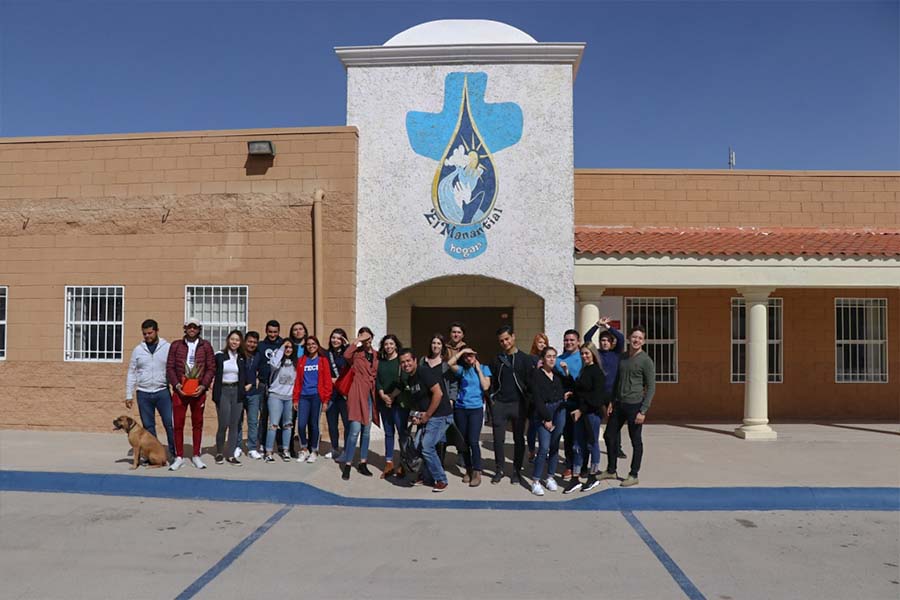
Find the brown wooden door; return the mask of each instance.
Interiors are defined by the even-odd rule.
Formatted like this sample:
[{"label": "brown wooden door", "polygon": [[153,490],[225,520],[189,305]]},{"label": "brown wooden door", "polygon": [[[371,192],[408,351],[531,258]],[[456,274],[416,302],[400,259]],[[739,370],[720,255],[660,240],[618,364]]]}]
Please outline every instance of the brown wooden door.
[{"label": "brown wooden door", "polygon": [[463,323],[466,333],[465,342],[479,352],[483,363],[489,363],[492,357],[499,352],[496,331],[500,326],[513,324],[513,307],[450,307],[446,308],[420,307],[412,307],[411,321],[412,343],[417,355],[422,356],[427,352],[431,337],[436,333],[440,333],[449,339],[450,324],[455,321]]}]

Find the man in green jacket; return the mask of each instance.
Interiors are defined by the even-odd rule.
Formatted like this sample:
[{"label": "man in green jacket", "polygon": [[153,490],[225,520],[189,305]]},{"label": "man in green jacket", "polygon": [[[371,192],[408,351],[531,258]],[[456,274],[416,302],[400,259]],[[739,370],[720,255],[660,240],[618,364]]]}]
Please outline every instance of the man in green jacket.
[{"label": "man in green jacket", "polygon": [[599,479],[617,479],[617,466],[618,450],[621,446],[621,427],[627,423],[633,450],[629,476],[621,483],[621,487],[630,487],[639,484],[638,475],[643,453],[641,433],[646,414],[649,409],[655,390],[655,366],[653,361],[643,349],[645,338],[645,329],[638,324],[629,331],[627,348],[620,361],[614,391],[614,398],[608,409],[609,418],[604,434],[604,439],[607,447],[608,467],[606,471],[600,474]]}]

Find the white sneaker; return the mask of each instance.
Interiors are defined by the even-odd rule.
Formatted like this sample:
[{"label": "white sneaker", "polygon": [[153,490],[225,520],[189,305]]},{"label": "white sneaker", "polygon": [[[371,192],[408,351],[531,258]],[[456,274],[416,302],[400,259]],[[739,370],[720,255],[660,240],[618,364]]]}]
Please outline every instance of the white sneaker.
[{"label": "white sneaker", "polygon": [[207,469],[206,465],[202,461],[199,456],[193,456],[191,460],[194,467],[198,468],[199,469]]},{"label": "white sneaker", "polygon": [[260,454],[257,450],[253,449],[255,450],[250,450],[249,454],[248,454],[250,458],[257,460],[261,459],[262,458],[262,454]]},{"label": "white sneaker", "polygon": [[325,454],[325,458],[328,459],[332,459],[333,457],[333,451],[329,451]]},{"label": "white sneaker", "polygon": [[310,454],[307,449],[302,449],[304,450],[301,450],[295,462],[302,463],[306,462]]},{"label": "white sneaker", "polygon": [[537,496],[544,496],[544,489],[539,481],[535,481],[532,486],[532,493]]},{"label": "white sneaker", "polygon": [[176,457],[176,458],[172,463],[169,468],[170,471],[176,471],[181,468],[184,464],[185,460],[181,457]]},{"label": "white sneaker", "polygon": [[241,457],[243,453],[241,448],[237,446],[234,452],[234,458],[239,458]]},{"label": "white sneaker", "polygon": [[558,490],[558,486],[554,479],[552,478],[548,478],[544,483],[545,486],[548,491],[554,492]]},{"label": "white sneaker", "polygon": [[318,456],[317,452],[314,451],[309,454],[309,456],[306,461],[307,463],[311,464],[316,462]]}]

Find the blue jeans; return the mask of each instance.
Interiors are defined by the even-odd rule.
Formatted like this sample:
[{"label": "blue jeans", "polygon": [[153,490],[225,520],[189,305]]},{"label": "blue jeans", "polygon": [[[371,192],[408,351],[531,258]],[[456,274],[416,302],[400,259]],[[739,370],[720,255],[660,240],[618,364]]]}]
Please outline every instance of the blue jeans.
[{"label": "blue jeans", "polygon": [[394,451],[395,439],[395,431],[399,440],[401,449],[407,436],[407,430],[406,426],[410,412],[400,407],[399,403],[394,402],[391,407],[387,407],[384,403],[379,403],[379,413],[381,418],[381,422],[385,437],[385,461],[392,461]]},{"label": "blue jeans", "polygon": [[468,447],[468,451],[464,455],[466,470],[481,471],[482,467],[480,443],[480,436],[483,422],[484,410],[484,406],[470,409],[460,408],[455,408],[454,413],[454,420],[457,427],[467,443]]},{"label": "blue jeans", "polygon": [[368,403],[368,408],[370,419],[368,424],[364,425],[360,422],[356,421],[350,421],[347,434],[345,451],[340,461],[346,464],[351,464],[356,450],[357,439],[359,436],[360,452],[360,462],[367,462],[367,457],[370,438],[370,434],[372,410],[372,398],[370,397]]},{"label": "blue jeans", "polygon": [[552,478],[555,474],[559,459],[559,450],[560,442],[566,422],[566,411],[563,401],[546,405],[552,416],[553,431],[548,431],[538,417],[540,424],[538,430],[538,450],[534,465],[533,476],[535,480],[543,480],[545,463],[547,463],[547,478]]},{"label": "blue jeans", "polygon": [[[298,431],[301,449],[305,448],[311,451],[317,451],[319,440],[319,423],[321,411],[321,402],[318,394],[313,395],[303,395],[299,398],[298,409]],[[309,427],[309,439],[307,444],[307,427]]]},{"label": "blue jeans", "polygon": [[137,391],[137,401],[142,427],[157,437],[155,425],[155,411],[159,412],[161,420],[166,431],[170,458],[176,456],[174,441],[175,437],[173,429],[173,408],[171,396],[168,388],[155,392],[147,392]]},{"label": "blue jeans", "polygon": [[348,418],[348,414],[347,399],[335,391],[332,396],[331,401],[326,411],[326,417],[330,441],[333,452],[341,447],[339,436],[338,420],[339,416],[344,428],[344,447],[346,447],[347,436],[349,427]]},{"label": "blue jeans", "polygon": [[591,472],[598,470],[600,463],[600,453],[599,434],[602,418],[600,414],[583,414],[575,424],[574,455],[573,474],[577,475],[584,465],[584,461],[590,458],[590,468]]},{"label": "blue jeans", "polygon": [[269,427],[267,431],[265,449],[267,453],[271,453],[274,447],[276,432],[280,425],[282,434],[282,448],[284,452],[289,452],[292,432],[291,424],[293,415],[292,399],[287,396],[281,396],[270,393],[268,399],[269,423]]},{"label": "blue jeans", "polygon": [[[258,449],[259,431],[260,404],[262,399],[262,393],[258,393],[246,396],[247,425],[248,429],[247,444],[248,451]],[[238,426],[238,440],[242,439],[241,425]]]},{"label": "blue jeans", "polygon": [[440,482],[447,483],[447,478],[441,460],[436,449],[436,445],[446,439],[446,432],[453,419],[452,415],[438,417],[432,417],[426,422],[422,443],[422,453],[427,473],[423,473],[423,478],[428,482]]}]

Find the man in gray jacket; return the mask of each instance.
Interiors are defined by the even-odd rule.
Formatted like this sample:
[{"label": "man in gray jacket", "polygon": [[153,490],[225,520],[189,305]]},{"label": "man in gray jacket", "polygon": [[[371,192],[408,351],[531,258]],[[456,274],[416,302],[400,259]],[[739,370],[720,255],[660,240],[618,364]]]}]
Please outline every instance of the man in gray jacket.
[{"label": "man in gray jacket", "polygon": [[167,435],[170,461],[175,455],[173,420],[173,407],[166,376],[166,366],[170,343],[158,335],[158,325],[155,320],[147,319],[141,325],[144,341],[136,346],[132,352],[128,370],[126,386],[126,408],[131,409],[133,405],[133,392],[136,386],[138,406],[142,426],[156,437],[155,414],[158,411]]}]

